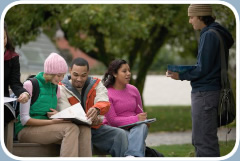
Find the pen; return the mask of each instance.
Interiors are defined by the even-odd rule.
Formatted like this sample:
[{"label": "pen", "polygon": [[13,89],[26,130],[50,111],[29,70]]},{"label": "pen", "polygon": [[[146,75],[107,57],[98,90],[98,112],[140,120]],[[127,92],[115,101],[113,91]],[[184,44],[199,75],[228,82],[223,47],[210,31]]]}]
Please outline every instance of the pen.
[{"label": "pen", "polygon": [[140,109],[143,113],[143,110],[138,103],[139,110]]}]

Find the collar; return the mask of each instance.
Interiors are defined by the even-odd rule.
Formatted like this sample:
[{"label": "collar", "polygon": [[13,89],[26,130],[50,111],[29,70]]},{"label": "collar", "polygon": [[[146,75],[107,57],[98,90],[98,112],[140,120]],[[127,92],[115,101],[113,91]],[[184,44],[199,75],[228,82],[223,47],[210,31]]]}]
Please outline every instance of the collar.
[{"label": "collar", "polygon": [[4,54],[4,61],[9,60],[17,56],[20,56],[18,54],[12,51],[8,50],[6,50]]}]

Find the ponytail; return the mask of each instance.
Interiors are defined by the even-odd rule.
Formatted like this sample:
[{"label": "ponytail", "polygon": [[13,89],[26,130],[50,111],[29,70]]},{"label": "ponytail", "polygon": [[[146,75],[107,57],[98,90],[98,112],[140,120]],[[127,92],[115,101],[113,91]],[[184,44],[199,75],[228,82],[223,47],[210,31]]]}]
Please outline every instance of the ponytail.
[{"label": "ponytail", "polygon": [[109,66],[108,69],[109,70],[105,73],[103,78],[102,81],[105,87],[107,88],[114,85],[115,81],[114,73],[115,74],[117,74],[119,69],[120,68],[122,64],[126,64],[128,63],[124,60],[120,59],[115,59],[117,60],[112,61]]}]

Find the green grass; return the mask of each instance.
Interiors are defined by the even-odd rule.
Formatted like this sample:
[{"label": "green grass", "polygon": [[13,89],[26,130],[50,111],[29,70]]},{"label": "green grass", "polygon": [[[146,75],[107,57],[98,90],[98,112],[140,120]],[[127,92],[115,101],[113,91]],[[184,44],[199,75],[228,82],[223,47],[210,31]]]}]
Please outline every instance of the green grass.
[{"label": "green grass", "polygon": [[[183,131],[190,130],[192,129],[191,114],[191,106],[149,106],[145,107],[145,109],[146,113],[147,111],[148,118],[156,118],[157,120],[156,122],[152,123],[151,124],[149,130],[150,132],[175,131]],[[230,123],[230,127],[234,127],[236,126],[235,122],[231,124]]]},{"label": "green grass", "polygon": [[[178,144],[174,145],[168,145],[154,146],[150,147],[153,148],[158,151],[164,155],[164,157],[195,157],[195,155],[194,148],[192,144]],[[220,143],[219,141],[220,151],[220,156],[224,156],[230,153],[234,147],[235,145],[235,141],[229,141],[228,140],[227,145],[225,141],[221,141]],[[107,155],[107,157],[112,157],[109,155]],[[95,157],[99,157],[97,156],[95,155]]]},{"label": "green grass", "polygon": [[182,131],[189,130],[192,128],[191,121],[191,107],[189,106],[147,106],[149,107],[145,107],[145,111],[147,112],[148,118],[156,118],[157,120],[156,122],[152,123],[151,122],[150,129],[149,127],[150,132],[169,131]]},{"label": "green grass", "polygon": [[[143,110],[147,112],[148,118],[156,118],[157,122],[151,123],[149,130],[150,132],[154,132],[171,131],[169,132],[178,131],[192,130],[191,119],[191,107],[189,106],[148,106]],[[166,157],[195,157],[194,148],[191,144],[183,144],[181,145],[164,145],[152,147],[160,152]],[[235,141],[228,141],[226,146],[226,141],[222,142],[223,141],[219,142],[220,148],[220,152],[221,156],[224,156],[231,152],[235,144]],[[235,122],[229,125],[229,127],[234,127],[236,126]]]},{"label": "green grass", "polygon": [[[184,144],[180,145],[165,145],[150,147],[157,150],[162,153],[165,157],[193,157],[195,156],[194,147],[190,144]],[[235,141],[228,141],[226,146],[226,142],[219,142],[220,148],[220,155],[223,156],[224,156],[230,153],[234,147],[235,145]]]}]

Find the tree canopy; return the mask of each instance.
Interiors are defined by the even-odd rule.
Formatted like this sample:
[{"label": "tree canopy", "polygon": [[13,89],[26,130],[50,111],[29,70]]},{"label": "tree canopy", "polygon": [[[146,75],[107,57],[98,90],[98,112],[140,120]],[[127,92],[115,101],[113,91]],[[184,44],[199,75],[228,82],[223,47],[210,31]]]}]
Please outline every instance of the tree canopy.
[{"label": "tree canopy", "polygon": [[[64,33],[65,37],[71,45],[82,50],[90,56],[102,62],[107,67],[112,60],[118,58],[127,59],[130,68],[136,68],[136,79],[131,81],[139,90],[141,94],[143,92],[145,79],[148,71],[157,56],[162,54],[161,51],[167,44],[177,50],[170,50],[184,57],[192,57],[196,54],[198,42],[198,33],[193,30],[192,25],[188,23],[187,8],[188,4],[21,4],[13,7],[7,12],[5,19],[9,27],[10,34],[13,35],[16,45],[20,45],[29,41],[34,40],[41,30],[48,33],[49,37],[53,38],[57,29],[61,29]],[[228,7],[221,5],[213,5],[218,21],[229,29],[235,38],[236,23],[235,18],[232,12]]]}]

